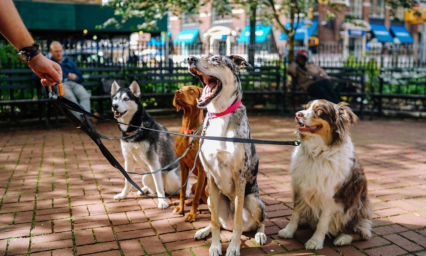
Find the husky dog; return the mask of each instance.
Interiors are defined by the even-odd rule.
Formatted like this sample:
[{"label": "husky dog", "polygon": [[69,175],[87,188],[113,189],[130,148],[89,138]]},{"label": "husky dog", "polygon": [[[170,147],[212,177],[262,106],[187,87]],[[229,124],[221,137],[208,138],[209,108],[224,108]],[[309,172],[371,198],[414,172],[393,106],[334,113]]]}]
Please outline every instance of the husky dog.
[{"label": "husky dog", "polygon": [[[267,238],[264,232],[265,208],[260,198],[257,183],[257,178],[259,161],[254,144],[242,143],[224,142],[205,140],[201,147],[201,160],[208,178],[209,200],[209,205],[211,212],[211,224],[195,233],[194,239],[202,239],[212,233],[212,243],[209,251],[211,256],[217,256],[222,254],[220,238],[220,228],[234,231],[226,255],[240,255],[241,235],[243,231],[257,230],[255,241],[261,245],[265,244]],[[242,94],[241,84],[238,75],[239,68],[251,67],[244,59],[238,56],[221,56],[217,55],[204,58],[188,57],[189,70],[193,75],[198,76],[202,83],[204,89],[197,103],[199,108],[207,108],[209,113],[204,123],[205,136],[214,136],[243,138],[247,139],[251,138],[250,129],[245,107],[241,104]]]},{"label": "husky dog", "polygon": [[[140,88],[136,81],[133,81],[129,88],[122,88],[114,81],[111,88],[112,102],[112,110],[115,118],[122,124],[117,125],[123,137],[130,136],[121,140],[121,147],[125,162],[125,170],[128,172],[133,172],[136,164],[142,165],[144,163],[149,167],[150,173],[175,161],[177,157],[174,150],[174,142],[170,135],[136,128],[137,127],[143,127],[160,130],[166,130],[163,126],[157,123],[145,110],[140,100]],[[153,175],[146,175],[142,176],[142,192],[155,194],[159,197],[164,197],[165,193],[170,194],[179,189],[180,185],[180,171],[178,162],[167,170],[164,170]],[[120,194],[113,196],[117,200],[124,199],[131,190],[131,186],[125,179],[125,186]],[[169,207],[167,200],[163,198],[158,198],[158,208],[164,209]],[[138,195],[142,194],[138,190]],[[134,125],[129,126],[125,124]]]}]

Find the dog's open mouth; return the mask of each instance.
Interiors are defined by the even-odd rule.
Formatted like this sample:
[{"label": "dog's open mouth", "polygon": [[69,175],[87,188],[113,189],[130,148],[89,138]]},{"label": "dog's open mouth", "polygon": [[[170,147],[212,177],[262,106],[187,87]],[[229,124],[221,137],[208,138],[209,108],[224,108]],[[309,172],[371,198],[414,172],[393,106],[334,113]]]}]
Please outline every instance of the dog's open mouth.
[{"label": "dog's open mouth", "polygon": [[301,132],[309,132],[313,133],[321,129],[322,127],[322,125],[316,125],[308,126],[299,121],[298,122],[298,130]]},{"label": "dog's open mouth", "polygon": [[198,100],[197,98],[197,105],[200,107],[206,106],[209,103],[218,95],[222,88],[222,82],[217,78],[216,77],[207,75],[203,73],[197,69],[193,67],[192,66],[189,70],[193,75],[198,76],[198,77],[201,81],[203,86],[203,90],[202,94]]},{"label": "dog's open mouth", "polygon": [[127,112],[127,110],[123,112],[120,112],[115,110],[113,111],[114,115],[114,118],[118,119],[119,118],[126,114]]}]

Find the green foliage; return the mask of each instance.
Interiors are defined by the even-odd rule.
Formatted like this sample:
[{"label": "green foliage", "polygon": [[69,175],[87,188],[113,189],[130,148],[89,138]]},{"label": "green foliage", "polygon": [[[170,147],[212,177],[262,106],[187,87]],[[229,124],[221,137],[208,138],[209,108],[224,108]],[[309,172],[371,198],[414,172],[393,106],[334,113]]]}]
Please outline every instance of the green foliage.
[{"label": "green foliage", "polygon": [[11,61],[12,62],[18,62],[18,58],[17,60],[16,55],[17,52],[15,48],[10,44],[6,44],[8,45],[2,46],[0,48],[0,66],[1,68],[5,68],[6,64],[7,64]]}]

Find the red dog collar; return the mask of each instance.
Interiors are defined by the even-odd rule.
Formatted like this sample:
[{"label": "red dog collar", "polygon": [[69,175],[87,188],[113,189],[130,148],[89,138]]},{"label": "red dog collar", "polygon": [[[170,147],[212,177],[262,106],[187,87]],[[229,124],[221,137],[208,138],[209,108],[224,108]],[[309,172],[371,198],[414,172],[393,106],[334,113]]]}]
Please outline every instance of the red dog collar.
[{"label": "red dog collar", "polygon": [[213,113],[209,112],[208,111],[207,116],[212,119],[226,115],[233,112],[234,111],[241,105],[241,100],[239,100],[225,110],[224,112],[218,113]]}]

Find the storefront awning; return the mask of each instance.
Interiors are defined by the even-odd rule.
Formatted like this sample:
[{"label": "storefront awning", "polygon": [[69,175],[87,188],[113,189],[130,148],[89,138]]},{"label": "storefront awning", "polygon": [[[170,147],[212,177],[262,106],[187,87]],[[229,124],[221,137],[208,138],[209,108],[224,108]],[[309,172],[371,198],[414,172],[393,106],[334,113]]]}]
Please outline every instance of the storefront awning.
[{"label": "storefront awning", "polygon": [[[312,21],[312,25],[311,26],[307,28],[304,28],[305,25],[304,22],[299,22],[299,23],[296,30],[295,39],[300,41],[304,40],[305,36],[305,29],[306,29],[307,35],[308,38],[312,37],[316,30],[318,26],[318,21]],[[283,32],[282,32],[279,38],[279,40],[288,40],[288,39],[287,35]],[[285,27],[290,28],[290,23],[287,23]]]},{"label": "storefront awning", "polygon": [[[267,39],[271,32],[272,28],[272,26],[268,26],[259,24],[260,25],[256,25],[255,35],[255,42],[258,43],[262,43],[266,42]],[[237,38],[237,43],[249,43],[250,41],[250,26],[245,26],[238,39]]]},{"label": "storefront awning", "polygon": [[414,44],[414,41],[410,34],[406,29],[404,26],[400,26],[392,25],[391,26],[390,28],[395,37],[399,39],[400,43]]},{"label": "storefront awning", "polygon": [[198,29],[194,29],[192,30],[182,30],[178,35],[173,42],[173,44],[193,44],[199,35],[199,31]]},{"label": "storefront awning", "polygon": [[[163,37],[160,34],[160,38],[162,39],[157,39],[153,37],[151,37],[150,41],[146,44],[149,46],[164,46],[165,41]],[[170,40],[171,33],[169,30],[167,33],[167,36]]]},{"label": "storefront awning", "polygon": [[380,42],[384,43],[389,42],[393,42],[393,38],[390,33],[387,29],[383,24],[370,24],[371,29],[374,35],[377,39]]}]

